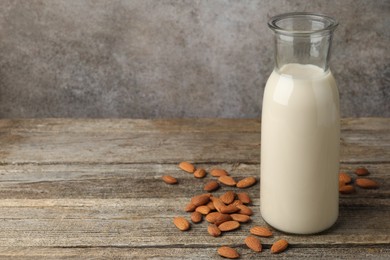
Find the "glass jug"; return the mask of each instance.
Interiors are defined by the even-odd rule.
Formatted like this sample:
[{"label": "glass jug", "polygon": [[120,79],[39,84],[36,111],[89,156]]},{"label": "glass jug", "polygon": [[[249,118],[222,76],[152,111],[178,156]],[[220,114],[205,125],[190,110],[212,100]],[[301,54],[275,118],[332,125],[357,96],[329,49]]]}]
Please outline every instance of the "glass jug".
[{"label": "glass jug", "polygon": [[333,18],[322,15],[310,13],[287,13],[272,18],[267,25],[274,31],[275,45],[275,67],[267,82],[263,98],[261,136],[261,167],[260,204],[262,217],[270,225],[279,230],[290,233],[303,234],[317,233],[331,227],[338,218],[338,185],[340,130],[339,101],[338,88],[330,70],[328,64],[333,33],[338,24]]}]

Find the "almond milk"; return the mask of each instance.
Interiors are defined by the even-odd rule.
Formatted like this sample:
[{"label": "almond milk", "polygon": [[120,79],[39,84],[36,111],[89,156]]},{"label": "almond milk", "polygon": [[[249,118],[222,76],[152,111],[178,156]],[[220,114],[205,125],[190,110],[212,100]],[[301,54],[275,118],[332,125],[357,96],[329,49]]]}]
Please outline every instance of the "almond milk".
[{"label": "almond milk", "polygon": [[319,232],[332,226],[338,217],[338,182],[339,160],[339,134],[340,136],[338,90],[334,78],[329,70],[325,72],[317,66],[292,63],[282,66],[279,70],[275,69],[269,78],[266,86],[263,99],[261,139],[261,186],[260,190],[261,198],[260,203],[262,216],[266,222],[277,229],[290,233],[307,234]]}]

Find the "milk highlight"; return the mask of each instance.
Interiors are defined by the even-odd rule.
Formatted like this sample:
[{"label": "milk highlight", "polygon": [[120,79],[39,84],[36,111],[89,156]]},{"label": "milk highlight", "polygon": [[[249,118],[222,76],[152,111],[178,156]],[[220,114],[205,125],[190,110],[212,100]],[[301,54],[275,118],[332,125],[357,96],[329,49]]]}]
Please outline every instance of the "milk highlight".
[{"label": "milk highlight", "polygon": [[268,79],[263,97],[261,153],[261,186],[260,190],[261,198],[261,213],[266,222],[276,228],[287,232],[304,234],[315,233],[330,227],[336,221],[338,214],[338,181],[339,159],[339,109],[338,90],[334,78],[329,70],[325,72],[317,66],[292,63],[282,66],[278,71],[277,67]]}]

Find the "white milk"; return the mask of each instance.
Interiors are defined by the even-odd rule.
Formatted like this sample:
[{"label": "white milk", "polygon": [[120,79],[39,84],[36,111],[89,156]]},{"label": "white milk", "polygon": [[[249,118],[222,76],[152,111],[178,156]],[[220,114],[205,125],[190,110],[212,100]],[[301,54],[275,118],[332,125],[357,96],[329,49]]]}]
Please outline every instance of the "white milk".
[{"label": "white milk", "polygon": [[262,115],[261,160],[261,214],[266,222],[277,229],[291,233],[307,234],[319,232],[332,226],[338,217],[338,182],[339,160],[339,107],[338,90],[334,79],[330,71],[325,73],[321,68],[313,65],[287,64],[282,67],[279,72],[274,71],[268,80],[264,93]]}]

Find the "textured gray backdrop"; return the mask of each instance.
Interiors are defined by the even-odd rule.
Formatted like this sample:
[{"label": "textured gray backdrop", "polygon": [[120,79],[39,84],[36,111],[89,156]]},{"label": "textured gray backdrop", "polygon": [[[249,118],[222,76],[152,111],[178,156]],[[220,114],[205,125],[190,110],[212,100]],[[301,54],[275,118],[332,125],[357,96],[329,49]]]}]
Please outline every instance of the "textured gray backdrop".
[{"label": "textured gray backdrop", "polygon": [[390,1],[347,0],[316,1],[254,0],[190,0],[186,1],[160,0],[0,0],[0,117],[120,117],[143,118],[170,117],[259,117],[261,112],[261,100],[265,82],[273,68],[272,34],[265,25],[271,16],[284,12],[295,11],[307,11],[320,12],[336,17],[340,23],[334,41],[331,66],[340,88],[342,116],[390,116]]}]

